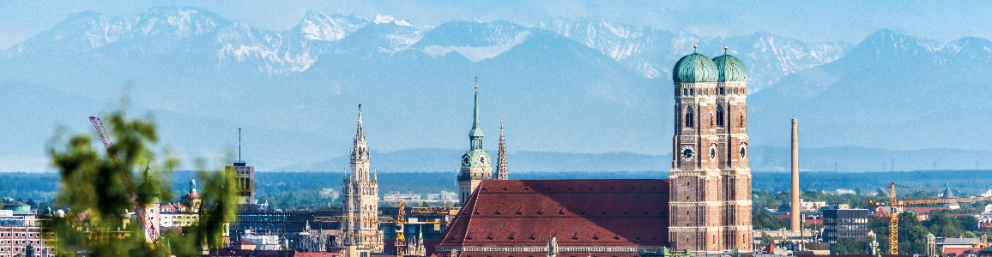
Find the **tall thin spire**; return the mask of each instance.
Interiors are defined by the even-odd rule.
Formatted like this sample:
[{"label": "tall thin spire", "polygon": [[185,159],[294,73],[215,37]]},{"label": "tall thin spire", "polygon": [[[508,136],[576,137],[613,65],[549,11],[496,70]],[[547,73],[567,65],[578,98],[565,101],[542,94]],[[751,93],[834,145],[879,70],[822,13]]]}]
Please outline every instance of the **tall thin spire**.
[{"label": "tall thin spire", "polygon": [[361,103],[358,106],[359,113],[358,120],[358,126],[356,136],[356,140],[360,138],[363,139],[364,139],[363,125],[362,122]]},{"label": "tall thin spire", "polygon": [[476,76],[475,80],[476,84],[475,85],[474,109],[474,117],[473,130],[479,127],[480,123],[479,107],[478,94],[478,79]]},{"label": "tall thin spire", "polygon": [[239,128],[238,143],[239,143],[238,148],[238,162],[244,163],[243,162],[243,160],[241,156],[241,128]]},{"label": "tall thin spire", "polygon": [[496,176],[495,176],[497,180],[508,180],[508,174],[506,156],[505,144],[505,140],[503,132],[503,122],[501,119],[500,133],[501,131],[500,138],[498,158],[498,164],[496,168]]},{"label": "tall thin spire", "polygon": [[470,131],[469,135],[471,143],[471,149],[482,149],[482,139],[484,135],[483,131],[481,127],[479,108],[478,85],[477,83],[478,79],[476,76],[475,94],[474,103],[474,114],[473,112],[474,119],[472,128]]}]

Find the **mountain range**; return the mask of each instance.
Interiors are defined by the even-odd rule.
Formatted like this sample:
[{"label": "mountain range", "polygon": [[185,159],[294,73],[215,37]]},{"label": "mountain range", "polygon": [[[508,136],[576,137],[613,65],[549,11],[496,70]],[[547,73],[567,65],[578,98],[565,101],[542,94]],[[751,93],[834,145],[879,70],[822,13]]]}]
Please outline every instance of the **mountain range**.
[{"label": "mountain range", "polygon": [[[503,21],[487,22],[452,21],[435,26],[420,26],[386,15],[366,17],[308,11],[297,26],[285,31],[268,31],[194,7],[157,7],[132,16],[114,16],[92,12],[75,13],[53,27],[0,53],[0,107],[10,111],[0,112],[0,133],[6,142],[0,146],[0,159],[9,170],[48,170],[44,149],[60,124],[75,132],[91,131],[85,118],[112,109],[120,96],[127,95],[133,115],[154,113],[164,141],[184,158],[219,156],[237,147],[237,128],[245,128],[244,157],[262,170],[322,170],[350,150],[360,103],[370,147],[382,152],[420,154],[436,149],[465,149],[468,145],[466,134],[471,125],[473,86],[478,85],[483,128],[488,134],[486,148],[495,156],[498,123],[503,122],[511,155],[583,159],[582,163],[614,163],[630,156],[631,170],[668,170],[672,114],[671,68],[680,57],[695,51],[711,56],[728,53],[739,57],[749,68],[749,137],[752,145],[783,149],[788,146],[789,118],[800,118],[802,146],[809,149],[872,149],[865,158],[844,159],[845,151],[821,151],[857,170],[856,162],[890,154],[939,149],[979,153],[987,149],[990,118],[981,111],[991,107],[986,98],[992,42],[975,37],[944,43],[881,30],[856,45],[840,42],[806,42],[765,33],[733,37],[707,38],[688,33],[606,22],[556,19],[530,27]],[[971,164],[975,155],[941,154],[916,160],[902,169],[932,168],[924,163],[955,161]],[[438,167],[443,159],[410,155],[402,158],[412,167]],[[535,170],[570,170],[574,165],[532,165],[520,167]]]}]

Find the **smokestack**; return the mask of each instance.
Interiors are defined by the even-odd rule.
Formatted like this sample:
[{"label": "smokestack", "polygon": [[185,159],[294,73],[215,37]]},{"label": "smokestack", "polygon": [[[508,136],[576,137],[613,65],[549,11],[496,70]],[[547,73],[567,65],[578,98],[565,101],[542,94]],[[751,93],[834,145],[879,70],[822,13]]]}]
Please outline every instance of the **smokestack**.
[{"label": "smokestack", "polygon": [[800,199],[799,197],[800,193],[799,189],[798,146],[798,142],[797,119],[793,119],[792,122],[791,160],[792,168],[791,187],[792,185],[791,196],[791,209],[790,218],[791,230],[800,230]]}]

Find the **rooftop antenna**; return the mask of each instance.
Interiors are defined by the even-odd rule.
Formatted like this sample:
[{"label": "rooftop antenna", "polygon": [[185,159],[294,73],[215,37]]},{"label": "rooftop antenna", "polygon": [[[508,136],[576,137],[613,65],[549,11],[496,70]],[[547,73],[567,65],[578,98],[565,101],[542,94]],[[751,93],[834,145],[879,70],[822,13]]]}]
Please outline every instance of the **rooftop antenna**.
[{"label": "rooftop antenna", "polygon": [[239,155],[238,162],[239,162],[243,163],[243,159],[241,157],[241,128],[238,129],[239,133],[238,137],[239,141],[239,149],[238,153]]}]

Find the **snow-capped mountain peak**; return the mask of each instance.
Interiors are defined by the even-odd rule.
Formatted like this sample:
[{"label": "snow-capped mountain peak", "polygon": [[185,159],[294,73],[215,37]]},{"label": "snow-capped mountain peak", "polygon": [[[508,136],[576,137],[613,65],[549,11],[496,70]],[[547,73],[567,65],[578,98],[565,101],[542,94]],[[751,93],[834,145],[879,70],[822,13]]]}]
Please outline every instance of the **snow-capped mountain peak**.
[{"label": "snow-capped mountain peak", "polygon": [[294,30],[302,34],[306,40],[317,40],[332,41],[339,40],[345,37],[349,34],[369,24],[369,20],[356,16],[328,15],[316,10],[310,10],[305,15],[303,19]]},{"label": "snow-capped mountain peak", "polygon": [[387,15],[376,15],[374,19],[374,23],[379,24],[388,23],[392,23],[401,26],[406,26],[408,27],[412,25],[408,22],[404,20],[399,20],[391,16]]}]

